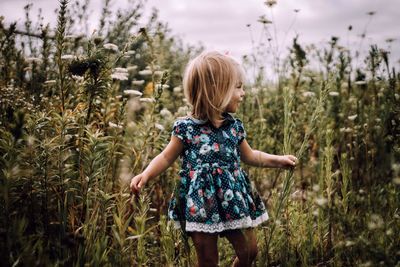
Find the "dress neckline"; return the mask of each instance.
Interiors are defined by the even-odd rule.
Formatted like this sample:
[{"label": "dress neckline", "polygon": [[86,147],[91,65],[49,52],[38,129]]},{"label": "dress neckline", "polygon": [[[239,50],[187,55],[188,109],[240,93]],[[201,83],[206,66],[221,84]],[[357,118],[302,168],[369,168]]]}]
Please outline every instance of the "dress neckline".
[{"label": "dress neckline", "polygon": [[[230,114],[226,112],[225,111],[222,115],[224,119],[224,120],[220,126],[219,127],[215,127],[213,124],[209,123],[212,127],[218,129],[225,125],[228,122],[233,122],[235,121],[234,117]],[[205,124],[209,122],[208,120],[203,120],[195,118],[191,116],[189,116],[187,117],[195,123],[200,125]]]}]

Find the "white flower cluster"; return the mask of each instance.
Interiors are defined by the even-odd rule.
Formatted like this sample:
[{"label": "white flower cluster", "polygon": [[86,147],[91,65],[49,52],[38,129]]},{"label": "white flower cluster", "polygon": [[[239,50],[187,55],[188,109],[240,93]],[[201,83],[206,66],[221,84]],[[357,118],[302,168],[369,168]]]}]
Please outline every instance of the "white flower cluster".
[{"label": "white flower cluster", "polygon": [[115,68],[112,74],[111,73],[111,78],[117,80],[128,80],[128,70],[125,68]]}]

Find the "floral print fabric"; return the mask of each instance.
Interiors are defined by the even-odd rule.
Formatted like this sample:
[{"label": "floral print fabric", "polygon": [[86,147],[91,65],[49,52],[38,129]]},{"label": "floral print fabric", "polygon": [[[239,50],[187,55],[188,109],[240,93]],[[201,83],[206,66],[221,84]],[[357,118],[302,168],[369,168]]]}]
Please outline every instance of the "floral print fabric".
[{"label": "floral print fabric", "polygon": [[225,120],[222,126],[218,128],[213,127],[212,124],[189,117],[177,120],[174,124],[172,134],[180,139],[183,143],[184,148],[181,155],[182,165],[179,185],[171,200],[169,208],[169,218],[174,221],[177,227],[183,227],[186,231],[221,232],[226,230],[253,227],[268,219],[268,215],[264,205],[259,195],[252,187],[246,173],[240,168],[240,153],[239,146],[246,136],[242,122],[225,113]]}]

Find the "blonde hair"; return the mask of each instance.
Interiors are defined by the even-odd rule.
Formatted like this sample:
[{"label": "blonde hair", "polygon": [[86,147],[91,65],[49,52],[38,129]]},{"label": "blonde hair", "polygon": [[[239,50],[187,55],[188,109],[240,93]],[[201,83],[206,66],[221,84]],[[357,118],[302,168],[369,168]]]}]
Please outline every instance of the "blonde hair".
[{"label": "blonde hair", "polygon": [[231,57],[217,52],[203,52],[191,61],[186,68],[183,80],[184,95],[192,107],[192,116],[197,119],[208,120],[215,125],[223,119],[221,115],[228,105],[233,94],[234,90],[239,82],[243,82],[244,76],[243,70],[238,62]]}]

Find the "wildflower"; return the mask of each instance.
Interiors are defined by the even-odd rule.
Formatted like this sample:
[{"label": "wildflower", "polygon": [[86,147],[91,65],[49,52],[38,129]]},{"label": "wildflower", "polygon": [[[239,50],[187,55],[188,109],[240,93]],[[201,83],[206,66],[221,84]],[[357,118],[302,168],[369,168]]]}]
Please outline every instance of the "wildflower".
[{"label": "wildflower", "polygon": [[125,53],[128,55],[134,55],[135,53],[135,51],[133,50],[129,50]]},{"label": "wildflower", "polygon": [[148,69],[143,70],[139,71],[139,75],[143,76],[147,76],[152,75],[152,71]]},{"label": "wildflower", "polygon": [[315,93],[310,91],[306,91],[305,93],[304,91],[302,95],[305,97],[311,97],[315,96]]},{"label": "wildflower", "polygon": [[172,114],[167,108],[163,108],[160,112],[160,115],[165,118],[167,117],[171,117],[172,115]]},{"label": "wildflower", "polygon": [[316,209],[315,210],[314,209],[312,213],[316,218],[319,214],[319,210],[317,209]]},{"label": "wildflower", "polygon": [[132,80],[132,85],[143,85],[145,81],[143,80],[134,80],[133,82]]},{"label": "wildflower", "polygon": [[116,67],[114,70],[114,72],[128,73],[128,70],[126,68]]},{"label": "wildflower", "polygon": [[345,245],[347,247],[353,246],[355,243],[355,242],[350,240],[346,240]]},{"label": "wildflower", "polygon": [[275,0],[269,0],[265,1],[265,3],[268,7],[272,7],[277,4],[277,1]]},{"label": "wildflower", "polygon": [[372,214],[370,220],[367,225],[370,230],[378,229],[383,227],[384,222],[380,215],[376,214]]},{"label": "wildflower", "polygon": [[329,95],[334,97],[339,96],[339,92],[335,91],[331,91],[330,93],[329,91]]},{"label": "wildflower", "polygon": [[396,177],[398,178],[393,178],[392,181],[394,184],[399,185],[400,185],[400,177]]},{"label": "wildflower", "polygon": [[110,122],[108,123],[109,127],[113,128],[122,129],[122,126],[114,123],[112,122]]},{"label": "wildflower", "polygon": [[118,52],[119,50],[117,45],[111,43],[107,43],[103,45],[103,48],[107,50],[109,50],[113,52]]},{"label": "wildflower", "polygon": [[320,186],[318,184],[314,184],[316,185],[313,185],[312,189],[314,192],[318,192],[320,190]]},{"label": "wildflower", "polygon": [[128,75],[123,73],[113,73],[111,76],[112,79],[119,80],[128,80]]},{"label": "wildflower", "polygon": [[366,81],[360,80],[359,81],[355,81],[355,84],[358,85],[365,85],[366,83]]},{"label": "wildflower", "polygon": [[319,197],[315,199],[315,203],[319,206],[321,207],[325,206],[328,202],[329,201],[325,198],[323,197]]},{"label": "wildflower", "polygon": [[169,85],[165,84],[156,84],[156,88],[157,90],[162,89],[168,89],[169,87]]},{"label": "wildflower", "polygon": [[348,116],[348,118],[350,121],[354,121],[357,117],[359,115],[356,114],[354,115]]},{"label": "wildflower", "polygon": [[128,80],[128,74],[129,76],[127,69],[125,68],[115,68],[113,74],[112,73],[111,78],[115,79],[116,80]]},{"label": "wildflower", "polygon": [[174,86],[173,91],[174,93],[178,93],[182,91],[182,88],[179,86],[175,87]]},{"label": "wildflower", "polygon": [[84,79],[84,77],[76,75],[72,75],[72,79],[73,79],[78,82],[85,80]]},{"label": "wildflower", "polygon": [[141,102],[150,103],[154,103],[155,101],[155,99],[153,98],[140,98],[139,101]]},{"label": "wildflower", "polygon": [[76,57],[75,56],[70,54],[65,54],[67,55],[62,55],[61,58],[63,60],[72,60]]},{"label": "wildflower", "polygon": [[128,90],[124,90],[124,95],[133,96],[139,96],[139,97],[143,95],[140,91],[130,89]]},{"label": "wildflower", "polygon": [[155,127],[161,131],[165,130],[164,126],[160,124],[156,123],[155,122]]}]

